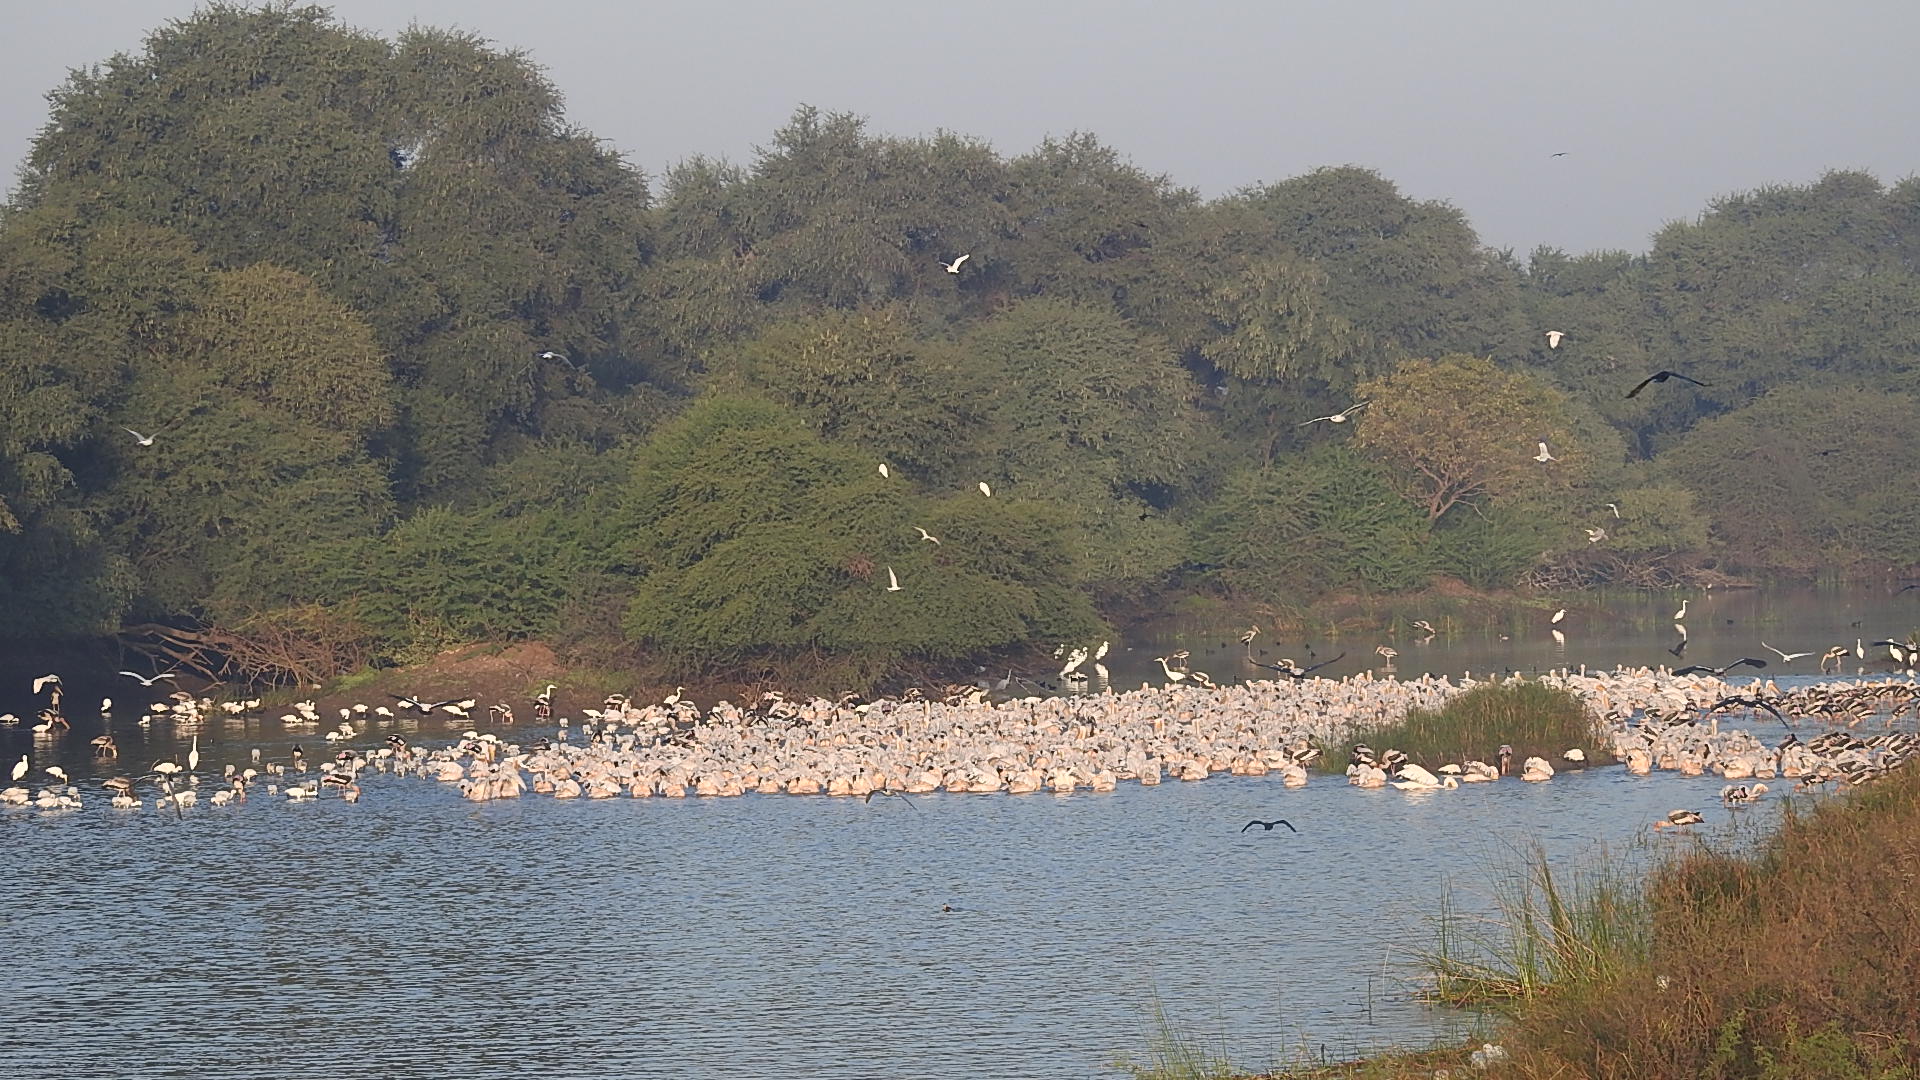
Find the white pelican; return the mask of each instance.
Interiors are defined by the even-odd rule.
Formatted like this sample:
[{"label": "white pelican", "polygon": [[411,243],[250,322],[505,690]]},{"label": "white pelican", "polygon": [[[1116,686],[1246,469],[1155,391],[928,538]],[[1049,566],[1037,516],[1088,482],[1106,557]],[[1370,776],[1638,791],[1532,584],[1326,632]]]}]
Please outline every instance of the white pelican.
[{"label": "white pelican", "polygon": [[971,257],[970,252],[959,256],[950,263],[942,263],[945,270],[951,274],[958,274],[962,265]]},{"label": "white pelican", "polygon": [[135,438],[137,445],[145,447],[153,445],[154,441],[154,435],[145,435],[133,429],[124,427],[122,428]]},{"label": "white pelican", "polygon": [[899,583],[897,577],[893,568],[889,565],[887,568],[889,584],[886,591],[891,592],[901,591],[902,587]]},{"label": "white pelican", "polygon": [[1551,780],[1555,774],[1551,765],[1545,759],[1537,757],[1528,757],[1523,764],[1521,779],[1531,782],[1539,782]]},{"label": "white pelican", "polygon": [[1560,460],[1550,453],[1546,442],[1542,441],[1538,443],[1539,452],[1534,456],[1534,460],[1543,463]]},{"label": "white pelican", "polygon": [[922,527],[918,526],[914,526],[920,535],[920,539],[924,541],[931,542],[937,545],[940,544],[940,540]]},{"label": "white pelican", "polygon": [[1549,330],[1546,333],[1550,349],[1556,349],[1562,340],[1566,335],[1564,332],[1556,330]]}]

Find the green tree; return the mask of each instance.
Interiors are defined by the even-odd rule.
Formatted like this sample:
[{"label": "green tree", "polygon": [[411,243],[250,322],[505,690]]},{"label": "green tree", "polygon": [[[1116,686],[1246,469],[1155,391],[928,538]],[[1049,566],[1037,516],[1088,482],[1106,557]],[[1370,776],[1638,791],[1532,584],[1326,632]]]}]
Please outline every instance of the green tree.
[{"label": "green tree", "polygon": [[[1362,384],[1356,392],[1370,403],[1356,422],[1355,442],[1392,469],[1399,488],[1423,507],[1429,521],[1438,520],[1456,505],[1567,486],[1592,463],[1571,439],[1565,397],[1536,378],[1500,369],[1486,359],[1452,356],[1404,363],[1393,373]],[[1535,461],[1537,443],[1545,441],[1558,461]]]}]

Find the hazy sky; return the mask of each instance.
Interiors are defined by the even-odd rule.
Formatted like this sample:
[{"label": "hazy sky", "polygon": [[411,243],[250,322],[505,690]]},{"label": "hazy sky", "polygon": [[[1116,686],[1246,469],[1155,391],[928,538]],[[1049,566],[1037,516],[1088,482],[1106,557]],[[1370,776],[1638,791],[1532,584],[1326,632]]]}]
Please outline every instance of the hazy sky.
[{"label": "hazy sky", "polygon": [[[1212,195],[1334,163],[1376,168],[1414,197],[1447,199],[1467,212],[1485,242],[1526,252],[1534,246],[1643,248],[1663,221],[1693,217],[1713,196],[1772,183],[1809,181],[1833,167],[1870,169],[1889,184],[1920,169],[1911,113],[1920,102],[1919,5],[1907,0],[1743,0],[1448,1],[1186,0],[944,0],[714,0],[639,4],[628,0],[343,0],[331,6],[350,25],[390,34],[411,22],[460,27],[532,54],[567,95],[570,119],[612,142],[649,173],[696,152],[745,161],[800,102],[866,115],[874,132],[910,135],[947,129],[984,138],[1010,156],[1053,134],[1090,130],[1141,166]],[[191,0],[78,0],[10,5],[0,49],[0,175],[8,179],[46,113],[43,95],[75,67],[139,48],[146,30],[193,11]]]}]

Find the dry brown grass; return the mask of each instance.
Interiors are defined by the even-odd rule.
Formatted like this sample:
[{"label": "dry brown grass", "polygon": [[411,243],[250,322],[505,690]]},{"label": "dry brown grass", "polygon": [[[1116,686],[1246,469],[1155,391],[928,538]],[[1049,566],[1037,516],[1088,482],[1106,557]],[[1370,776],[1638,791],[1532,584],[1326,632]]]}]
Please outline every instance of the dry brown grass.
[{"label": "dry brown grass", "polygon": [[1647,884],[1653,931],[1645,962],[1626,966],[1617,977],[1545,997],[1522,1011],[1504,1040],[1515,1057],[1506,1074],[1541,1078],[1757,1080],[1828,1077],[1888,1080],[1920,1074],[1920,771],[1910,768],[1810,812],[1790,808],[1778,833],[1750,855],[1696,848],[1653,872]]}]

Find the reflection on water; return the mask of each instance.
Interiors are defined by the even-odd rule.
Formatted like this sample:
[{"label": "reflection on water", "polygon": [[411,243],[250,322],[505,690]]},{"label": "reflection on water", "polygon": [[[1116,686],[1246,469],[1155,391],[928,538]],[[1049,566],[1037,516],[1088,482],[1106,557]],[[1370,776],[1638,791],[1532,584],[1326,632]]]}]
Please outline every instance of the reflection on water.
[{"label": "reflection on water", "polygon": [[[0,866],[13,898],[3,918],[14,1017],[0,1029],[0,1053],[15,1076],[207,1077],[348,1071],[407,1078],[525,1074],[668,1077],[849,1076],[1088,1077],[1145,1043],[1146,1013],[1156,995],[1177,1022],[1222,1035],[1238,1060],[1255,1065],[1305,1048],[1336,1054],[1443,1035],[1462,1021],[1413,1002],[1399,980],[1448,879],[1470,894],[1513,857],[1508,849],[1538,840],[1562,865],[1645,834],[1647,823],[1676,807],[1699,808],[1720,828],[1736,815],[1769,821],[1778,802],[1732,813],[1715,805],[1718,778],[1632,777],[1613,769],[1429,793],[1356,790],[1329,778],[1289,791],[1275,778],[1222,778],[1067,797],[928,795],[913,802],[794,797],[464,803],[449,786],[377,776],[358,805],[265,798],[185,817],[112,812],[92,780],[81,812],[0,811]],[[1746,593],[1694,598],[1688,629],[1701,659],[1752,654],[1759,638],[1795,650],[1853,638],[1852,618],[1869,619],[1868,639],[1905,626],[1858,594],[1829,594],[1824,606]],[[1565,622],[1573,662],[1648,662],[1667,645],[1669,597],[1641,612],[1627,604]],[[1546,666],[1554,648],[1543,617],[1519,642],[1442,637],[1424,648],[1399,642],[1401,670]],[[276,723],[215,719],[199,729],[204,771],[300,741],[318,758],[325,744]],[[74,733],[37,744],[20,728],[0,734],[5,762],[26,751],[88,777],[88,719],[73,694]],[[179,731],[117,713],[113,724],[128,764],[179,755]],[[1237,832],[1250,818],[1288,817],[1302,833]],[[1178,638],[1133,644],[1149,661]],[[398,724],[366,731],[357,743],[370,746]]]}]

